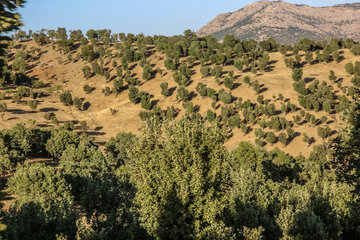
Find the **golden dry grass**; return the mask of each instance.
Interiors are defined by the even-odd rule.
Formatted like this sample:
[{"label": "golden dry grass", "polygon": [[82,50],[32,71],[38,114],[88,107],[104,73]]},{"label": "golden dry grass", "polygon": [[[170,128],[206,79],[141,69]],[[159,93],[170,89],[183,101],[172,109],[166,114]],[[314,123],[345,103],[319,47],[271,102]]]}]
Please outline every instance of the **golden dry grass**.
[{"label": "golden dry grass", "polygon": [[[80,121],[85,120],[90,128],[87,132],[92,132],[97,142],[104,143],[111,137],[122,131],[140,134],[142,124],[139,114],[142,109],[140,105],[131,103],[128,97],[128,90],[124,90],[120,95],[103,96],[102,89],[106,86],[112,88],[113,82],[106,82],[105,78],[97,75],[87,80],[83,77],[81,69],[87,63],[81,60],[75,63],[70,63],[65,56],[53,50],[51,44],[41,47],[42,53],[37,64],[28,72],[28,76],[33,76],[51,85],[54,90],[58,85],[61,89],[52,91],[46,90],[50,95],[39,99],[39,105],[37,110],[33,111],[26,105],[26,99],[18,104],[9,99],[5,100],[9,110],[4,116],[4,120],[0,121],[0,129],[9,128],[20,122],[27,122],[31,119],[36,121],[36,125],[42,127],[52,127],[51,123],[43,118],[44,111],[53,111],[61,122],[68,121]],[[271,71],[260,73],[256,76],[249,72],[245,73],[239,71],[232,66],[223,67],[225,73],[232,70],[235,72],[235,83],[240,85],[231,91],[233,96],[256,102],[257,95],[253,89],[243,82],[243,77],[248,76],[253,80],[258,80],[267,90],[262,93],[266,99],[270,100],[280,109],[280,100],[273,100],[273,95],[277,96],[281,93],[293,103],[298,105],[298,95],[293,89],[293,81],[291,77],[292,71],[284,65],[284,56],[279,53],[270,53]],[[158,73],[151,80],[144,82],[141,77],[143,69],[136,63],[129,66],[135,65],[131,72],[142,81],[138,89],[154,95],[153,100],[158,100],[157,105],[163,109],[170,105],[181,109],[179,116],[183,114],[182,103],[176,100],[176,91],[169,97],[162,96],[160,86],[161,82],[168,82],[170,89],[177,86],[173,79],[171,71],[167,71],[164,65],[165,56],[157,51],[148,58],[154,69],[159,68],[163,70],[162,76]],[[318,63],[313,65],[305,64],[303,69],[305,78],[314,78],[332,85],[328,78],[330,70],[334,70],[336,75],[343,79],[344,85],[350,85],[351,76],[346,73],[344,66],[349,61],[360,61],[360,57],[354,57],[348,50],[344,50],[342,55],[345,59],[339,63]],[[301,133],[305,132],[311,137],[315,138],[316,142],[309,147],[302,140],[302,136],[296,137],[288,146],[284,147],[279,142],[271,146],[267,144],[264,148],[271,149],[277,147],[284,151],[293,155],[301,154],[308,156],[313,146],[323,142],[317,135],[316,129],[309,124],[295,126],[294,130]],[[64,106],[59,100],[59,94],[66,90],[72,91],[73,95],[84,99],[91,104],[87,110],[81,111],[71,107]],[[186,88],[196,93],[195,88],[198,82],[202,82],[209,87],[219,90],[226,87],[217,84],[214,77],[202,78],[200,72],[200,63],[193,68],[194,74],[191,78],[192,83]],[[226,143],[226,147],[230,150],[234,149],[240,141],[247,141],[254,142],[255,138],[254,131],[258,126],[252,126],[252,131],[244,136],[239,129],[233,129],[233,135]],[[201,115],[211,108],[211,100],[198,95],[191,100],[194,104],[200,107],[199,111]],[[104,66],[109,68],[112,77],[117,74],[111,65],[114,59],[104,58]],[[86,84],[96,88],[91,94],[86,94],[81,87]],[[341,123],[332,122],[327,125],[332,129],[341,128]],[[331,119],[324,111],[312,112],[317,118],[326,115]],[[38,46],[32,41],[19,44],[27,45],[27,49]],[[285,116],[288,120],[292,120],[292,114],[282,115],[279,116]],[[118,110],[115,116],[111,114],[110,108]],[[342,92],[337,87],[333,85],[335,91]],[[220,107],[216,112],[220,115]],[[115,52],[115,48],[110,48]]]}]

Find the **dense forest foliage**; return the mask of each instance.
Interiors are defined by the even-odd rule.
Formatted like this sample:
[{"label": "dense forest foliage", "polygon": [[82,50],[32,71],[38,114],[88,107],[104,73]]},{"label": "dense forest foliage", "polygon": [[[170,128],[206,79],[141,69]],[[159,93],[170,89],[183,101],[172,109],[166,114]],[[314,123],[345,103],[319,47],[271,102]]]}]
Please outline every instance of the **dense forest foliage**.
[{"label": "dense forest foliage", "polygon": [[[0,169],[2,190],[13,198],[1,211],[2,237],[8,239],[247,239],[360,239],[360,107],[359,102],[360,62],[346,64],[346,70],[353,78],[351,87],[344,87],[333,71],[329,73],[329,79],[344,93],[338,96],[333,94],[333,86],[316,80],[309,84],[303,77],[302,67],[306,64],[341,61],[340,49],[349,49],[354,56],[360,55],[360,44],[352,40],[333,39],[316,43],[305,37],[294,46],[277,44],[272,38],[265,41],[239,40],[228,34],[221,44],[212,36],[199,38],[191,31],[185,31],[183,35],[170,37],[127,34],[111,34],[110,30],[88,30],[85,35],[80,30],[67,32],[65,28],[32,32],[17,31],[9,45],[32,38],[39,46],[52,42],[55,49],[67,55],[69,61],[84,60],[87,64],[82,69],[85,79],[100,75],[110,82],[111,75],[102,63],[105,56],[112,56],[119,61],[112,64],[117,71],[112,88],[103,88],[104,95],[121,94],[126,86],[129,90],[128,97],[133,104],[140,104],[144,110],[139,116],[143,121],[142,134],[138,135],[123,131],[108,141],[103,150],[96,144],[93,137],[73,130],[71,123],[60,124],[53,113],[43,115],[58,126],[50,128],[40,128],[19,123],[14,128],[0,130]],[[222,67],[233,64],[238,70],[254,73],[265,72],[269,66],[269,53],[279,51],[286,57],[285,63],[292,71],[293,86],[298,95],[298,103],[285,102],[282,95],[273,97],[282,103],[281,110],[261,95],[262,84],[247,76],[242,80],[258,94],[257,102],[234,97],[230,92],[234,87],[234,72],[229,72],[223,79],[224,90],[216,91],[201,83],[195,87],[198,94],[213,101],[213,108],[201,115],[191,101],[191,93],[187,90],[192,74],[191,66],[197,61],[201,66],[201,77],[224,75]],[[17,91],[11,98],[16,102],[26,97],[34,99],[26,103],[32,110],[37,108],[37,98],[44,83],[41,79],[31,79],[26,73],[27,63],[38,49],[20,49],[11,57],[11,64],[7,63],[7,45],[1,47],[0,86],[16,86]],[[165,54],[164,65],[173,73],[178,101],[183,103],[185,114],[177,118],[179,110],[172,107],[162,109],[151,102],[152,95],[138,90],[139,81],[146,81],[161,73],[161,69],[154,69],[147,60],[152,48]],[[278,141],[286,145],[296,136],[293,127],[304,122],[317,126],[318,137],[329,140],[315,147],[309,157],[289,155],[278,149],[269,152],[262,147],[266,144],[273,144]],[[237,128],[247,135],[250,124],[255,124],[256,146],[248,142],[240,142],[235,150],[229,152],[224,146],[231,129]],[[310,111],[323,112],[332,116],[339,114],[346,125],[331,138],[333,130],[326,126],[327,117],[316,118]],[[83,109],[83,101],[66,90],[59,97],[64,105]],[[143,69],[142,79],[133,78],[129,64],[137,61]],[[6,5],[0,2],[0,14],[7,9],[11,14],[15,1],[5,1]],[[161,94],[166,97],[171,93],[167,83],[161,83]],[[292,120],[277,116],[279,111],[283,113],[294,113]],[[315,140],[303,133],[303,141],[310,145]],[[7,112],[6,102],[0,102],[0,112]],[[91,94],[92,86],[83,85],[84,92]],[[114,54],[106,48],[112,44],[118,51]],[[44,163],[28,159],[52,158]],[[0,100],[8,99],[7,93],[0,92]],[[76,47],[81,50],[75,57],[71,53]],[[0,30],[4,32],[16,29],[17,23],[11,28]],[[221,115],[214,113],[221,103]],[[304,52],[304,60],[300,57],[299,51]],[[86,129],[87,123],[81,122],[82,128]]]},{"label": "dense forest foliage", "polygon": [[[7,211],[2,211],[2,222],[8,226],[2,234],[7,239],[199,239],[358,239],[360,232],[359,173],[358,154],[360,147],[358,138],[359,126],[359,109],[357,107],[350,126],[340,135],[329,149],[318,149],[308,158],[301,156],[295,158],[279,150],[268,152],[247,142],[241,142],[234,151],[228,152],[223,145],[227,135],[215,124],[211,125],[201,120],[187,116],[172,122],[158,122],[155,118],[145,125],[141,137],[128,133],[121,133],[107,143],[104,154],[94,143],[91,138],[68,131],[61,127],[50,130],[27,128],[20,124],[12,129],[1,131],[1,155],[2,169],[17,166],[7,181],[8,192],[16,198]],[[51,154],[56,160],[56,167],[40,163],[23,163],[26,158],[32,156],[39,157]]]}]

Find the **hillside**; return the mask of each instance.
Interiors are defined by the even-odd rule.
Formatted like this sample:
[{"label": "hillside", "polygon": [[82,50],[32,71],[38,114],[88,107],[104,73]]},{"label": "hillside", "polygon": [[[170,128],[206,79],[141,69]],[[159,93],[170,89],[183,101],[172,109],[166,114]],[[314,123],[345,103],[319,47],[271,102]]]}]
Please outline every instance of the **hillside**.
[{"label": "hillside", "polygon": [[59,28],[55,30],[36,32],[29,36],[18,31],[6,52],[6,61],[2,61],[0,84],[0,200],[4,239],[121,239],[198,239],[359,239],[359,165],[360,141],[360,45],[351,39],[316,42],[306,38],[293,46],[280,45],[271,39],[265,41],[239,40],[228,34],[221,42],[210,36],[199,38],[192,31],[185,31],[183,35],[173,37],[113,34],[108,30],[89,30],[86,34]]},{"label": "hillside", "polygon": [[[85,120],[89,128],[84,131],[95,137],[97,143],[102,145],[119,132],[130,132],[139,134],[143,123],[139,114],[149,111],[142,108],[141,103],[135,104],[129,100],[129,90],[130,84],[126,82],[124,71],[120,77],[124,83],[119,94],[113,91],[106,96],[103,91],[108,85],[110,92],[114,85],[114,81],[119,78],[117,74],[117,69],[120,65],[121,59],[117,56],[121,43],[111,43],[105,50],[109,52],[103,58],[103,68],[110,73],[108,81],[102,74],[93,74],[88,79],[84,78],[82,67],[92,65],[79,57],[82,47],[75,43],[76,48],[66,55],[58,48],[58,44],[52,42],[39,46],[32,40],[21,42],[16,42],[9,54],[10,67],[14,60],[15,53],[23,48],[29,55],[26,61],[27,67],[26,74],[31,78],[44,83],[48,87],[37,89],[44,95],[36,99],[38,103],[36,111],[32,109],[26,104],[31,98],[26,96],[18,101],[14,98],[20,90],[13,85],[8,85],[0,90],[6,97],[4,101],[7,105],[7,110],[4,114],[1,123],[1,128],[9,128],[20,122],[34,124],[39,127],[51,127],[56,125],[49,119],[45,119],[43,114],[51,112],[55,114],[60,125],[67,121],[75,122],[75,130],[81,132],[80,122]],[[286,56],[278,52],[267,52],[269,59],[265,70],[258,69],[256,73],[251,72],[253,63],[240,69],[234,66],[233,60],[228,64],[223,64],[220,77],[210,76],[202,77],[202,66],[198,60],[186,65],[191,73],[185,87],[189,91],[188,98],[194,107],[194,111],[206,117],[208,110],[213,110],[222,125],[229,128],[228,139],[225,146],[230,150],[234,150],[240,141],[248,141],[255,143],[256,138],[255,133],[260,127],[259,122],[282,118],[286,119],[295,133],[294,137],[285,145],[278,141],[273,144],[262,142],[268,150],[278,148],[293,155],[303,154],[308,157],[313,147],[326,141],[319,137],[317,129],[327,126],[332,130],[331,139],[336,135],[337,128],[342,126],[342,122],[337,114],[305,109],[304,114],[313,115],[318,121],[305,120],[305,115],[300,117],[302,121],[295,123],[294,117],[300,114],[302,108],[299,104],[299,95],[293,88],[292,70],[285,65],[285,58],[296,57],[289,51]],[[133,79],[140,81],[135,87],[142,91],[152,95],[151,101],[152,105],[164,110],[171,106],[179,110],[177,118],[181,117],[186,111],[183,102],[177,97],[180,86],[174,80],[173,76],[176,71],[167,69],[164,62],[167,58],[163,51],[156,50],[155,45],[147,45],[147,60],[153,69],[151,78],[147,80],[142,79],[143,71],[140,61],[130,62],[128,68]],[[351,80],[352,76],[345,71],[345,63],[360,61],[360,57],[352,55],[347,48],[340,51],[341,61],[320,62],[315,59],[313,65],[305,62],[304,52],[299,52],[303,71],[303,77],[308,87],[317,80],[326,84],[333,89],[334,101],[332,108],[335,109],[344,88],[352,86]],[[196,89],[200,82],[208,88],[214,89],[217,94],[223,89],[232,95],[231,104],[226,104],[219,100],[213,105],[210,97],[202,97]],[[261,107],[264,103],[275,106],[275,112],[269,115],[261,113],[252,120],[246,120],[244,108],[240,103],[240,98],[244,104],[248,99],[255,108]],[[71,106],[67,106],[60,102],[60,94],[68,90],[73,96],[83,100],[81,110]],[[286,133],[284,126],[276,130],[264,127],[264,132],[274,132],[277,139],[281,133]],[[168,82],[168,88],[170,93],[168,97],[162,95],[160,83]],[[233,87],[229,91],[225,86],[224,81],[228,78],[233,78]],[[287,106],[291,103],[296,107],[295,112],[281,110],[283,105]],[[337,78],[336,83],[329,80],[329,73],[332,69],[335,73]],[[89,95],[82,88],[86,84],[94,89]],[[213,69],[218,65],[210,61],[203,66]],[[234,116],[240,116],[239,122],[232,124],[226,121],[231,119],[236,122]],[[303,134],[307,135],[312,141],[304,142]],[[260,87],[257,93],[253,88],[256,82]],[[188,62],[186,57],[181,57],[179,61],[184,63]],[[246,76],[250,77],[250,83],[243,82]],[[96,48],[101,50],[104,46],[98,43]],[[263,96],[263,102],[259,103],[259,95]],[[321,121],[321,117],[326,117],[325,122]],[[137,47],[133,44],[132,48],[136,51]]]},{"label": "hillside", "polygon": [[305,5],[296,5],[281,1],[257,1],[237,11],[219,15],[205,26],[196,32],[199,37],[209,35],[215,36],[217,39],[221,39],[227,34],[232,34],[241,39],[247,39],[252,38],[256,40],[265,40],[269,38],[274,38],[277,42],[291,44],[296,43],[299,39],[307,37],[318,41],[333,38],[352,38],[357,41],[360,40],[360,3],[346,4],[324,7],[313,7]]},{"label": "hillside", "polygon": [[[11,39],[3,35],[21,26],[16,9],[24,4],[26,0],[7,0],[0,4],[0,24],[0,157],[0,239],[88,240],[93,239],[159,240],[258,239],[313,239],[322,240],[335,239],[352,240],[360,238],[360,44],[352,39],[337,39],[314,41],[306,37],[293,45],[281,45],[270,38],[264,41],[240,40],[229,33],[220,42],[213,36],[198,37],[190,30],[172,37],[114,33],[109,29],[81,31],[62,28],[37,31],[16,31]],[[357,9],[359,4],[336,6]]]}]

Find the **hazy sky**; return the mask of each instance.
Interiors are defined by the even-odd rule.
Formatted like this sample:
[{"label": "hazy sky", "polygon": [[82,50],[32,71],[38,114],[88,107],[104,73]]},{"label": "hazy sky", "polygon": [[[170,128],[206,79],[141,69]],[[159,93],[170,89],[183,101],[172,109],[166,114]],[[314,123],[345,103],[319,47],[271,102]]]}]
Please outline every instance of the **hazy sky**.
[{"label": "hazy sky", "polygon": [[[58,27],[66,27],[66,29],[81,29],[85,31],[89,29],[110,29],[114,32],[136,33],[143,33],[147,35],[168,35],[181,34],[186,29],[190,29],[196,31],[210,21],[220,13],[231,12],[235,11],[253,2],[249,0],[242,1],[238,0],[28,0],[24,8],[19,10],[25,24],[23,30],[55,29]],[[343,3],[353,3],[359,1],[331,0],[308,0],[304,1],[290,0],[288,2],[300,4],[305,4],[313,6],[325,6]]]}]

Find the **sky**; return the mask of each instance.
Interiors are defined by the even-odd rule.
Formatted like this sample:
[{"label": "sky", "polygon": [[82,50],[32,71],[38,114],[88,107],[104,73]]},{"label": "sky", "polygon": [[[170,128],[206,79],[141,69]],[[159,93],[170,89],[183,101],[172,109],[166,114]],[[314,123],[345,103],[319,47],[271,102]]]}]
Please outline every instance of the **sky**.
[{"label": "sky", "polygon": [[[82,29],[84,33],[89,29],[111,29],[114,34],[119,32],[150,35],[172,35],[181,34],[187,29],[196,31],[213,19],[220,13],[233,12],[253,2],[248,0],[140,0],[28,0],[24,7],[18,11],[21,15],[25,25],[22,30],[56,29],[59,27],[64,27],[68,30]],[[345,3],[354,3],[360,1],[330,0],[307,0],[303,1],[289,0],[287,2],[299,4],[305,4],[313,6],[326,6]]]}]

